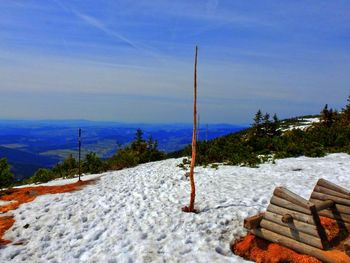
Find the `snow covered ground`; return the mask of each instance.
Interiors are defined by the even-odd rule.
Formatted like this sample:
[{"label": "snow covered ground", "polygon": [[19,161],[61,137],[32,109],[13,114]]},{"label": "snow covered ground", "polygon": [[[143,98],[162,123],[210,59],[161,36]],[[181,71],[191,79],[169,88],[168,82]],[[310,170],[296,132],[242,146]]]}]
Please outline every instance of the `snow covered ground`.
[{"label": "snow covered ground", "polygon": [[320,119],[318,118],[303,118],[299,119],[299,124],[297,125],[291,125],[287,128],[281,130],[283,131],[286,131],[296,129],[306,130],[314,123],[319,123],[320,121]]},{"label": "snow covered ground", "polygon": [[[80,191],[62,194],[40,196],[31,203],[24,204],[14,211],[16,221],[12,228],[7,231],[4,238],[17,242],[22,241],[22,245],[10,244],[0,249],[0,262],[178,262],[247,262],[231,253],[229,246],[231,240],[245,234],[243,219],[248,216],[256,214],[266,209],[273,190],[277,186],[284,186],[308,199],[318,178],[322,177],[350,189],[350,156],[346,154],[332,154],[322,158],[308,158],[304,157],[279,160],[274,164],[264,164],[257,168],[230,166],[221,166],[217,169],[196,167],[196,184],[197,188],[196,207],[200,210],[199,214],[182,213],[180,208],[189,202],[189,182],[184,175],[184,171],[177,167],[182,159],[173,159],[141,165],[137,167],[120,171],[105,173],[95,185],[88,185]],[[28,229],[22,227],[29,223]]]}]

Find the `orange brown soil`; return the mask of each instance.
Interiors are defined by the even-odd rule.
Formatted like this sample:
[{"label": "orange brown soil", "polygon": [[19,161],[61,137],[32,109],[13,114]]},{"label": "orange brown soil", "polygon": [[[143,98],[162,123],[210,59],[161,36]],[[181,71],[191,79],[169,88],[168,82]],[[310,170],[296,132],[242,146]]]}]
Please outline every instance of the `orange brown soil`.
[{"label": "orange brown soil", "polygon": [[[231,248],[234,253],[246,259],[254,261],[258,263],[278,263],[282,262],[295,263],[323,263],[319,260],[310,256],[300,254],[283,246],[273,243],[250,234],[236,241],[235,241]],[[328,238],[335,249],[331,251],[327,251],[328,254],[332,253],[336,257],[344,257],[342,242],[346,239],[348,235],[347,231],[343,227],[338,225],[337,221],[327,218],[321,217],[321,222],[325,229]]]},{"label": "orange brown soil", "polygon": [[329,218],[321,217],[321,223],[324,227],[329,241],[331,245],[331,247],[339,248],[340,249],[343,242],[342,241],[348,237],[348,231],[344,225],[339,225],[339,223],[335,220]]},{"label": "orange brown soil", "polygon": [[[0,200],[5,201],[11,201],[11,203],[1,206],[0,207],[0,214],[5,213],[9,211],[17,209],[21,204],[30,202],[34,200],[38,196],[46,194],[55,194],[60,193],[71,192],[79,189],[85,185],[93,183],[96,180],[89,180],[85,181],[79,181],[75,183],[71,184],[56,186],[41,186],[18,188],[14,188],[6,190],[0,192]],[[0,245],[8,244],[12,241],[2,239],[5,232],[14,224],[15,220],[13,216],[0,216]]]},{"label": "orange brown soil", "polygon": [[10,243],[11,241],[3,239],[2,238],[2,237],[6,231],[8,229],[13,225],[15,221],[13,216],[3,216],[5,217],[0,217],[0,246],[3,245]]},{"label": "orange brown soil", "polygon": [[274,243],[265,240],[257,237],[251,234],[249,234],[241,239],[236,241],[232,246],[232,249],[235,254],[240,256],[246,259],[254,261],[258,263],[278,263],[282,262],[295,263],[323,263],[317,259],[313,257],[308,256],[299,254],[289,249]]}]

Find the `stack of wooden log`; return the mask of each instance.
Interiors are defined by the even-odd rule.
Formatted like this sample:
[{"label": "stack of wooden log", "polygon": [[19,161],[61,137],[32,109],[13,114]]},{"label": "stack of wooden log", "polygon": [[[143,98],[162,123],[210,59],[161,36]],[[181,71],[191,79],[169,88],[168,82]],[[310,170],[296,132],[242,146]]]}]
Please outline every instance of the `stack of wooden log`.
[{"label": "stack of wooden log", "polygon": [[309,200],[316,205],[320,205],[326,202],[333,202],[335,206],[331,206],[326,209],[319,212],[319,215],[330,218],[335,219],[346,224],[350,224],[350,192],[346,189],[343,188],[321,178],[317,183]]},{"label": "stack of wooden log", "polygon": [[350,192],[343,188],[321,178],[316,185],[309,201],[282,187],[277,187],[274,192],[266,212],[262,214],[245,219],[244,225],[249,231],[257,236],[278,244],[288,247],[298,252],[313,256],[325,262],[350,262],[350,257],[346,255],[346,245],[344,245],[344,255],[338,256],[334,259],[334,253],[330,253],[331,247],[324,228],[320,221],[320,215],[337,220],[345,229],[350,223]]}]

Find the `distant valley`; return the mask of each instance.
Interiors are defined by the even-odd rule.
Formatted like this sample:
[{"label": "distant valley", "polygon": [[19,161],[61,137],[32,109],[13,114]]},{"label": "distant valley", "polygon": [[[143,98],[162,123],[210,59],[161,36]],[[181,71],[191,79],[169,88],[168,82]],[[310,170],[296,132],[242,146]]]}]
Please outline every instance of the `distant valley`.
[{"label": "distant valley", "polygon": [[[146,140],[150,136],[158,141],[159,149],[168,152],[179,150],[191,142],[192,124],[132,124],[109,122],[100,122],[80,120],[66,121],[24,121],[2,120],[0,123],[0,158],[7,157],[17,180],[31,176],[38,168],[45,167],[51,167],[71,154],[76,157],[77,155],[77,142],[78,128],[82,128],[82,155],[95,151],[100,158],[107,158],[111,156],[121,147],[126,145],[131,142],[134,137],[137,128],[141,128],[144,132],[144,137]],[[200,140],[213,139],[246,128],[246,126],[223,124],[212,124],[200,126],[198,136]]]}]

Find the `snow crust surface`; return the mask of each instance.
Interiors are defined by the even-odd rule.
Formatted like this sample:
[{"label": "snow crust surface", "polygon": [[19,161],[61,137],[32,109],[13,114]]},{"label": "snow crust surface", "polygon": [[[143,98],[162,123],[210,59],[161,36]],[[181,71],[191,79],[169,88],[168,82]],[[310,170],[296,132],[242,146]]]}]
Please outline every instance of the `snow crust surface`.
[{"label": "snow crust surface", "polygon": [[282,129],[282,131],[286,131],[296,129],[307,130],[311,125],[315,123],[319,123],[320,121],[320,119],[318,118],[304,118],[300,119],[301,123],[297,125],[291,125],[287,128],[286,129]]},{"label": "snow crust surface", "polygon": [[[232,254],[229,247],[231,241],[245,234],[243,223],[244,218],[265,211],[275,186],[283,186],[308,199],[317,180],[322,177],[346,188],[350,189],[350,156],[346,154],[332,154],[322,158],[312,158],[302,157],[277,160],[275,164],[264,164],[257,168],[252,168],[233,166],[221,166],[217,169],[199,167],[194,170],[197,190],[196,204],[199,214],[185,213],[181,212],[181,207],[188,204],[190,191],[188,179],[184,176],[185,172],[176,166],[183,159],[173,159],[141,165],[130,169],[106,173],[93,185],[85,186],[82,190],[69,193],[39,196],[33,202],[21,205],[18,209],[13,211],[16,221],[12,228],[7,231],[4,238],[14,242],[0,249],[0,262],[179,262],[248,262]],[[28,229],[22,227],[29,223]]]}]

